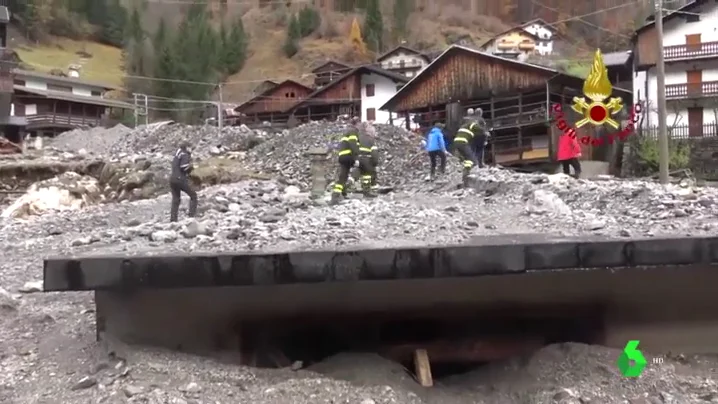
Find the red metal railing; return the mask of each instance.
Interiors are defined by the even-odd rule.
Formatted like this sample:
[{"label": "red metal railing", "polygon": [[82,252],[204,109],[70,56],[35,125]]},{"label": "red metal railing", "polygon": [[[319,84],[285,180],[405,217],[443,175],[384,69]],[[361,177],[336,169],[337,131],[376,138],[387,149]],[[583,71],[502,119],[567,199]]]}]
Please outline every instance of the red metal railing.
[{"label": "red metal railing", "polygon": [[708,82],[676,84],[666,85],[665,90],[667,100],[668,99],[677,99],[718,95],[718,81],[706,81]]},{"label": "red metal railing", "polygon": [[676,45],[664,47],[664,60],[667,61],[696,58],[709,57],[714,56],[718,57],[718,42],[702,42],[704,43]]}]

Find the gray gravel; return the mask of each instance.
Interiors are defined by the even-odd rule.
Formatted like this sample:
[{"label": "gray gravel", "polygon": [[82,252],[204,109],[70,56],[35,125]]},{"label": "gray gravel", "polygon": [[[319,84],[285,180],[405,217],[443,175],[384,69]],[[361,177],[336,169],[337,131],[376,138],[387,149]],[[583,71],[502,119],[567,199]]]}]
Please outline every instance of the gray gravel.
[{"label": "gray gravel", "polygon": [[206,156],[231,151],[246,150],[260,143],[267,135],[267,131],[254,131],[245,126],[228,126],[221,129],[214,126],[189,126],[168,121],[145,125],[141,125],[134,129],[130,129],[120,124],[110,129],[96,128],[87,130],[79,129],[62,133],[51,142],[50,146],[63,151],[104,157],[128,155],[169,154],[174,153],[181,142],[188,142],[197,152],[197,156]]},{"label": "gray gravel", "polygon": [[441,381],[437,387],[428,391],[411,384],[401,367],[374,356],[341,354],[304,371],[252,369],[233,365],[230,358],[201,358],[171,352],[114,345],[112,356],[94,342],[94,319],[91,293],[33,294],[41,277],[41,257],[56,254],[164,253],[171,251],[281,250],[330,246],[375,246],[459,243],[474,236],[522,233],[574,235],[593,234],[621,237],[673,234],[714,234],[718,219],[718,193],[715,189],[694,187],[689,181],[665,187],[644,181],[584,181],[561,176],[525,175],[498,169],[480,169],[471,190],[457,190],[457,172],[431,184],[416,179],[412,188],[372,200],[351,198],[333,209],[321,201],[312,201],[299,188],[272,181],[247,181],[203,190],[200,195],[201,218],[168,224],[169,196],[131,202],[92,206],[78,214],[71,212],[42,215],[26,221],[1,220],[0,245],[5,255],[0,267],[0,361],[0,403],[243,403],[276,404],[355,403],[359,404],[580,403],[696,403],[715,400],[716,383],[710,374],[718,362],[708,357],[667,359],[660,368],[652,368],[636,382],[618,377],[612,363],[618,353],[606,348],[570,344],[548,347],[534,354]]}]

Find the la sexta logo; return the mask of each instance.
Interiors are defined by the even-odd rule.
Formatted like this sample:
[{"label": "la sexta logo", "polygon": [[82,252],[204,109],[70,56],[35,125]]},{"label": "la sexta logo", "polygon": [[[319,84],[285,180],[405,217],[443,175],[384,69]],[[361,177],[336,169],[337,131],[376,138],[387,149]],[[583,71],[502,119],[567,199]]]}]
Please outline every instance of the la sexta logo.
[{"label": "la sexta logo", "polygon": [[[584,82],[583,89],[584,97],[574,97],[571,109],[584,117],[576,122],[575,127],[569,124],[564,113],[562,105],[558,102],[552,106],[552,114],[556,122],[557,127],[566,135],[577,137],[577,130],[589,124],[598,127],[608,126],[619,130],[620,122],[613,118],[623,110],[623,100],[619,97],[611,97],[613,90],[600,50],[596,50],[589,74]],[[607,136],[607,141],[611,144],[618,138],[623,140],[633,132],[640,119],[642,108],[641,104],[637,103],[631,109],[629,122],[624,129]],[[604,137],[596,137],[587,135],[581,137],[580,141],[584,144],[601,145],[605,141]]]}]

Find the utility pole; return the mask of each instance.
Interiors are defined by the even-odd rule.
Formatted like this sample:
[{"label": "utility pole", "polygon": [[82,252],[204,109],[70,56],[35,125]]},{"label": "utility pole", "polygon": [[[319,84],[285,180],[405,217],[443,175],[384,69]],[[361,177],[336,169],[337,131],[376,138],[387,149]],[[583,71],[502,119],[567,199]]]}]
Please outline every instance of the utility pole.
[{"label": "utility pole", "polygon": [[655,9],[655,24],[657,35],[658,57],[656,68],[657,73],[657,94],[659,133],[658,131],[659,153],[659,179],[661,184],[667,184],[669,180],[669,143],[667,127],[667,118],[665,88],[665,70],[663,42],[663,0],[656,0]]},{"label": "utility pole", "polygon": [[148,97],[145,93],[144,98],[144,107],[145,121],[145,125],[148,125],[149,123],[149,112]]},{"label": "utility pole", "polygon": [[133,94],[134,100],[134,110],[133,108],[134,114],[134,124],[136,128],[138,125],[139,116],[138,113],[138,94],[136,93]]},{"label": "utility pole", "polygon": [[223,129],[223,96],[222,87],[223,87],[222,83],[219,83],[218,88],[218,93],[219,101],[217,105],[218,113],[217,119],[218,121],[218,129],[221,130]]}]

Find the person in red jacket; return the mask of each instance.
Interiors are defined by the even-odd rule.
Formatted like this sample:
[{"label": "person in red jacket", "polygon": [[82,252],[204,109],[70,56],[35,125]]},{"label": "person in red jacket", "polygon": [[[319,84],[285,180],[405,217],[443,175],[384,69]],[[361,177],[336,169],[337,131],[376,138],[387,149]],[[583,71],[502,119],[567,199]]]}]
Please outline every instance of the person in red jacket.
[{"label": "person in red jacket", "polygon": [[576,136],[569,134],[563,134],[559,139],[557,158],[562,164],[564,174],[570,175],[570,168],[573,167],[574,171],[574,177],[579,179],[581,172],[581,165],[579,159],[581,156],[581,148]]}]

